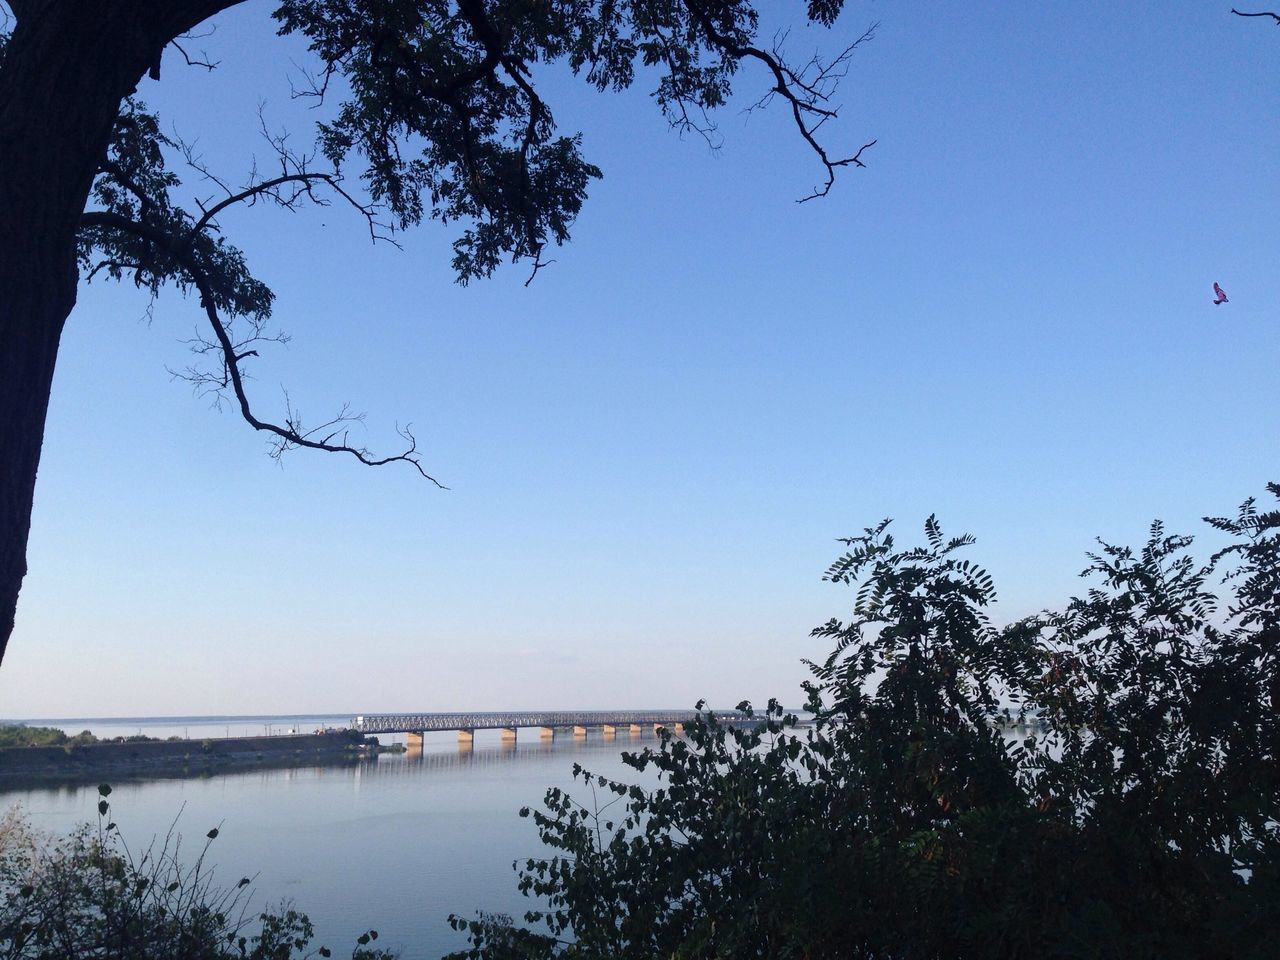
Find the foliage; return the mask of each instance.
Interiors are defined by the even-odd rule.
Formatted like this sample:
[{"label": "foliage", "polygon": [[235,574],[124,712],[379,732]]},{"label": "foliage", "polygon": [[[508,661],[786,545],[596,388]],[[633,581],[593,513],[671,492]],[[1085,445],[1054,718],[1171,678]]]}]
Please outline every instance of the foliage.
[{"label": "foliage", "polygon": [[0,748],[11,747],[32,747],[78,745],[97,742],[97,738],[87,730],[69,738],[65,732],[57,728],[35,727],[16,724],[0,726]]},{"label": "foliage", "polygon": [[[108,152],[92,188],[93,207],[110,216],[88,224],[80,231],[78,252],[81,271],[90,278],[99,270],[118,280],[129,271],[135,284],[157,294],[164,283],[172,282],[184,293],[191,293],[196,273],[208,278],[216,307],[229,318],[247,317],[259,326],[270,313],[272,295],[265,285],[250,276],[242,253],[219,236],[204,229],[198,218],[177,205],[170,193],[181,181],[166,165],[166,154],[179,146],[161,131],[161,121],[132,96],[122,103]],[[120,229],[120,223],[136,223],[141,229],[131,232]]]},{"label": "foliage", "polygon": [[38,727],[30,727],[22,725],[2,725],[0,729],[0,747],[51,746],[63,745],[67,739],[65,732],[56,728]]},{"label": "foliage", "polygon": [[[556,2],[448,0],[283,0],[276,13],[282,32],[304,33],[324,67],[312,92],[322,97],[338,77],[347,91],[335,118],[320,125],[320,148],[336,166],[354,155],[366,164],[364,178],[374,199],[386,204],[400,227],[418,223],[426,216],[469,224],[455,244],[454,268],[462,281],[491,274],[505,256],[536,261],[546,243],[563,244],[586,196],[587,185],[602,172],[581,155],[581,136],[559,134],[551,109],[533,86],[539,66],[560,62],[600,91],[629,88],[639,65],[659,70],[654,97],[666,117],[680,129],[701,129],[706,112],[724,104],[742,60],[772,61],[778,93],[796,98],[801,116],[821,120],[821,105],[798,78],[807,71],[781,72],[780,59],[751,47],[758,28],[758,11],[744,0],[707,4],[625,0]],[[839,0],[810,5],[808,19],[830,27],[843,3]],[[830,77],[805,79],[824,94]]]},{"label": "foliage", "polygon": [[[1065,607],[997,629],[986,614],[996,595],[989,575],[962,555],[972,538],[947,539],[930,517],[923,546],[899,550],[885,522],[851,539],[824,579],[855,588],[852,616],[813,631],[835,647],[806,684],[813,721],[808,727],[773,701],[748,730],[710,714],[626,762],[660,776],[650,791],[574,769],[593,797],[589,806],[554,788],[533,816],[550,855],[521,863],[521,890],[540,901],[521,929],[503,918],[451,919],[472,944],[459,958],[674,958],[1258,958],[1274,956],[1280,937],[1280,786],[1279,769],[1280,511],[1261,512],[1248,500],[1234,519],[1208,519],[1230,543],[1202,565],[1190,558],[1191,537],[1168,536],[1158,522],[1139,551],[1103,544],[1084,573],[1095,585]],[[1029,737],[1001,728],[1004,710],[1031,722]]]},{"label": "foliage", "polygon": [[[204,859],[219,829],[208,830],[205,844],[193,861],[186,863],[179,839],[173,832],[135,858],[109,819],[111,787],[100,786],[98,829],[87,826],[52,844],[34,843],[20,821],[0,833],[0,866],[0,959],[9,960],[291,960],[333,955],[327,947],[312,948],[313,928],[309,919],[285,903],[277,910],[250,914],[248,900],[249,877],[226,889],[215,886]],[[361,934],[351,954],[352,960],[394,960],[394,954],[367,945],[378,937],[376,930]]]},{"label": "foliage", "polygon": [[[305,36],[313,56],[298,95],[312,98],[319,109],[314,149],[295,150],[288,135],[262,128],[272,160],[239,184],[207,167],[192,146],[164,133],[160,119],[132,95],[121,102],[103,160],[99,161],[77,237],[80,274],[130,280],[154,298],[167,285],[197,296],[210,328],[190,343],[204,360],[176,373],[217,404],[230,401],[253,427],[273,436],[273,456],[298,446],[352,454],[370,466],[404,460],[423,473],[412,433],[402,430],[408,449],[382,459],[349,442],[348,429],[361,418],[344,408],[328,422],[305,425],[291,406],[279,424],[257,418],[244,385],[245,368],[263,343],[288,339],[269,328],[275,294],[252,273],[243,252],[223,235],[222,215],[235,207],[272,204],[288,209],[337,202],[358,212],[375,242],[427,220],[460,225],[452,265],[460,283],[491,275],[505,259],[542,268],[545,248],[566,243],[591,183],[603,173],[583,156],[581,135],[562,133],[536,85],[547,65],[562,64],[597,90],[621,90],[632,85],[639,69],[656,74],[655,101],[673,126],[717,140],[711,113],[726,102],[742,63],[754,64],[769,81],[764,101],[783,98],[799,136],[820,163],[826,179],[810,196],[826,195],[841,168],[863,165],[859,155],[830,154],[818,139],[819,128],[838,113],[831,99],[856,47],[872,37],[872,27],[834,56],[791,67],[778,39],[770,50],[756,45],[759,14],[746,0],[709,5],[638,0],[573,0],[569,2],[398,0],[281,0],[274,14],[281,33]],[[172,167],[177,160],[215,193],[178,202],[183,183]],[[843,0],[816,0],[807,7],[808,21],[830,28]],[[185,58],[179,37],[169,38]],[[361,183],[347,179],[353,166]]]},{"label": "foliage", "polygon": [[[0,748],[13,747],[36,747],[55,746],[74,747],[102,743],[129,743],[158,742],[159,738],[142,734],[120,735],[108,738],[99,738],[87,729],[70,737],[58,728],[34,727],[18,724],[12,725],[0,725]],[[168,741],[180,741],[185,738],[178,736],[169,736]]]}]

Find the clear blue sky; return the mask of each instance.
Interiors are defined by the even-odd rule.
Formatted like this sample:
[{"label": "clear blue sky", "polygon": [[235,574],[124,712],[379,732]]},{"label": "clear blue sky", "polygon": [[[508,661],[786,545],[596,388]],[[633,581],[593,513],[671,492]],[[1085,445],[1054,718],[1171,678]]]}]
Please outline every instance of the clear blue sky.
[{"label": "clear blue sky", "polygon": [[[315,419],[347,400],[368,413],[368,444],[390,448],[395,422],[413,421],[429,468],[453,489],[443,494],[404,469],[367,470],[340,458],[298,451],[278,467],[237,415],[213,412],[164,370],[186,364],[183,340],[202,320],[195,304],[165,295],[148,326],[139,292],[101,282],[85,288],[62,341],[17,630],[0,674],[0,716],[38,716],[653,705],[797,696],[801,657],[825,654],[807,630],[850,607],[850,592],[819,582],[842,537],[889,515],[906,538],[935,510],[949,532],[971,531],[1002,593],[996,616],[1007,620],[1069,597],[1094,536],[1137,542],[1156,515],[1187,532],[1278,478],[1279,30],[1202,2],[1046,5],[853,2],[836,30],[847,37],[879,19],[878,37],[855,58],[828,141],[839,148],[880,140],[822,202],[795,204],[821,177],[780,111],[742,116],[767,81],[744,69],[740,103],[722,112],[723,150],[669,133],[641,83],[627,96],[604,96],[554,76],[545,85],[562,128],[583,130],[587,154],[604,168],[568,246],[527,290],[523,267],[462,289],[447,272],[449,232],[431,225],[403,238],[405,250],[370,246],[358,220],[336,208],[297,215],[256,208],[225,216],[223,225],[278,295],[277,319],[295,340],[255,363],[252,390],[263,413],[279,411],[282,386]],[[166,60],[162,83],[145,82],[139,94],[233,177],[256,150],[256,106],[305,141],[311,119],[288,100],[288,78],[306,53],[273,35],[265,2],[226,15],[204,47],[223,64],[212,76]],[[797,55],[828,39],[800,28],[790,38]],[[1232,302],[1209,303],[1217,279]]]}]

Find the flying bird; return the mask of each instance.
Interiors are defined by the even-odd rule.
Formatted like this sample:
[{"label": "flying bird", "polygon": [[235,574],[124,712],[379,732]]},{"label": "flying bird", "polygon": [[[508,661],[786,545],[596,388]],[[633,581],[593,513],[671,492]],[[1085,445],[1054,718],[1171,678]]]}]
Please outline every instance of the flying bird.
[{"label": "flying bird", "polygon": [[1216,297],[1213,302],[1215,306],[1228,302],[1228,298],[1220,285],[1214,281],[1213,288]]}]

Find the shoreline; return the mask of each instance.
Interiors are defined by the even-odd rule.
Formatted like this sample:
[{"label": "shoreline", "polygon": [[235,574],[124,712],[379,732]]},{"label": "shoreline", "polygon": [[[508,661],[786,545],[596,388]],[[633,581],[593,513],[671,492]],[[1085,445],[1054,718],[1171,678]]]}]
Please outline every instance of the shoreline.
[{"label": "shoreline", "polygon": [[58,746],[0,748],[0,792],[47,784],[159,778],[182,779],[256,769],[356,763],[400,748],[382,746],[375,737],[366,737],[353,731],[344,730],[324,733],[189,740],[166,740],[98,743]]}]

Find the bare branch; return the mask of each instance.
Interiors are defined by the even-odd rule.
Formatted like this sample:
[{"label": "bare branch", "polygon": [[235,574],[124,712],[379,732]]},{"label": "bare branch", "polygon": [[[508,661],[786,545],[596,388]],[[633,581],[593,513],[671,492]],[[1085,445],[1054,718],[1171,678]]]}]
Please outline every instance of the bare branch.
[{"label": "bare branch", "polygon": [[1280,26],[1280,14],[1266,11],[1260,12],[1242,12],[1232,8],[1231,13],[1238,16],[1245,17],[1270,17]]},{"label": "bare branch", "polygon": [[[195,143],[183,140],[175,131],[173,137],[173,142],[181,152],[187,164],[201,174],[203,178],[214,183],[225,193],[229,195],[233,192],[231,187],[219,177],[203,162],[195,151]],[[205,209],[203,203],[201,203],[201,210]]]},{"label": "bare branch", "polygon": [[[166,368],[171,377],[190,383],[197,397],[209,399],[214,409],[221,411],[226,398],[226,392],[230,385],[230,376],[220,344],[208,338],[196,330],[192,337],[182,342],[197,356],[214,356],[217,361],[217,372],[192,364],[182,371]],[[265,333],[262,324],[251,320],[251,328],[248,336],[241,336],[232,343],[237,361],[259,356],[258,345],[269,343],[284,345],[291,340],[284,332]],[[241,367],[242,380],[251,380],[250,374]]]},{"label": "bare branch", "polygon": [[318,81],[315,75],[294,61],[290,61],[300,75],[305,79],[307,86],[304,88],[295,86],[292,76],[289,80],[292,99],[314,99],[313,108],[318,108],[324,104],[330,82],[335,75],[346,61],[346,55],[330,60],[326,60],[324,68]]},{"label": "bare branch", "polygon": [[[367,466],[379,466],[402,461],[413,466],[423,477],[442,489],[448,489],[424,470],[417,452],[417,442],[409,427],[397,428],[397,432],[407,443],[407,448],[398,454],[379,458],[372,455],[367,448],[350,445],[346,432],[332,428],[358,421],[343,408],[337,417],[315,428],[305,429],[295,411],[289,407],[284,426],[259,419],[254,413],[245,390],[240,361],[254,351],[244,352],[243,341],[238,347],[218,312],[216,295],[209,278],[191,252],[189,238],[175,238],[162,229],[105,211],[94,211],[82,215],[81,226],[114,229],[149,242],[162,254],[180,263],[199,293],[200,301],[213,332],[214,341],[208,346],[220,350],[227,384],[232,391],[243,419],[256,430],[271,434],[274,438],[272,455],[277,458],[293,446],[351,455]],[[338,432],[342,432],[342,442],[333,442]],[[327,431],[326,437],[316,440],[316,436]]]},{"label": "bare branch", "polygon": [[526,288],[532,283],[539,271],[543,268],[557,261],[554,259],[542,261],[539,256],[535,256],[531,273],[523,284]]},{"label": "bare branch", "polygon": [[212,71],[219,65],[220,61],[211,61],[202,58],[206,56],[202,51],[200,58],[194,59],[188,53],[186,49],[175,39],[169,43],[180,52],[188,66],[199,67]]},{"label": "bare branch", "polygon": [[[189,30],[185,31],[169,41],[167,45],[176,48],[189,67],[201,67],[211,72],[219,65],[220,61],[210,61],[202,50],[198,57],[193,58],[179,41],[197,40],[206,38],[216,33],[216,25],[210,24],[207,29],[198,33]],[[149,70],[149,75],[152,80],[160,80],[162,49],[155,62]]]},{"label": "bare branch", "polygon": [[347,453],[367,466],[381,466],[396,462],[407,462],[423,477],[441,489],[448,489],[424,470],[417,452],[417,442],[409,427],[397,428],[397,433],[409,444],[401,453],[381,458],[373,457],[367,448],[349,445],[347,431],[342,431],[342,441],[332,442],[338,431],[333,431],[318,441],[314,437],[336,425],[361,421],[364,417],[348,415],[345,405],[338,416],[313,429],[304,429],[300,416],[291,406],[287,406],[284,426],[261,420],[253,413],[244,386],[236,350],[217,311],[207,279],[196,269],[190,275],[199,290],[201,303],[223,353],[227,373],[243,419],[256,430],[274,435],[272,457],[278,459],[291,448],[301,447],[335,453]]},{"label": "bare branch", "polygon": [[215,219],[219,213],[237,204],[254,205],[260,200],[268,200],[285,209],[296,210],[304,200],[318,206],[329,206],[329,199],[316,192],[316,187],[324,186],[362,216],[366,222],[372,242],[385,241],[400,249],[400,245],[392,236],[394,227],[379,220],[379,206],[362,202],[345,189],[343,176],[336,172],[319,172],[309,169],[315,154],[300,154],[289,148],[287,134],[270,132],[260,110],[260,131],[273,150],[281,172],[278,176],[263,180],[259,178],[256,166],[251,170],[247,185],[236,191],[212,171],[195,152],[194,145],[185,142],[175,135],[175,142],[189,165],[221,190],[225,196],[214,203],[200,202],[202,214],[189,232],[192,236],[217,225]]},{"label": "bare branch", "polygon": [[865,168],[865,164],[861,160],[861,154],[867,149],[875,145],[878,141],[874,139],[862,145],[856,153],[849,157],[835,161],[828,160],[824,149],[807,136],[828,171],[827,181],[808,195],[799,199],[796,203],[802,203],[827,195],[834,184],[836,169],[850,165]]},{"label": "bare branch", "polygon": [[829,63],[824,65],[815,55],[800,71],[792,68],[781,55],[780,44],[787,34],[775,39],[774,51],[768,52],[746,43],[740,43],[717,28],[711,17],[693,0],[683,0],[686,9],[711,42],[728,55],[740,59],[752,59],[764,64],[774,77],[774,86],[754,107],[764,106],[777,94],[789,103],[796,128],[826,169],[827,181],[797,202],[802,203],[828,194],[834,184],[837,170],[847,166],[866,167],[861,160],[862,153],[875,144],[875,140],[865,143],[854,155],[833,160],[814,135],[826,120],[837,116],[838,108],[826,106],[838,81],[846,75],[848,61],[857,48],[872,39],[878,24],[873,24]]}]

